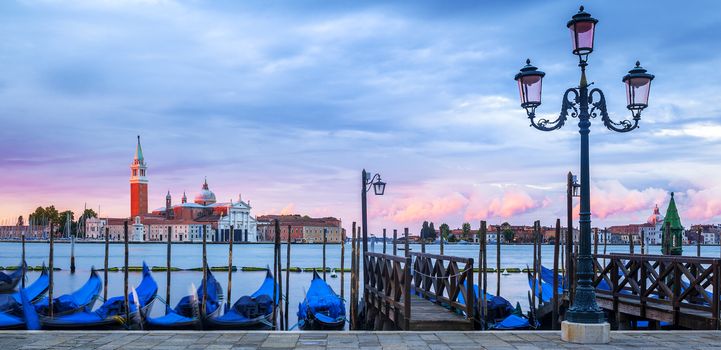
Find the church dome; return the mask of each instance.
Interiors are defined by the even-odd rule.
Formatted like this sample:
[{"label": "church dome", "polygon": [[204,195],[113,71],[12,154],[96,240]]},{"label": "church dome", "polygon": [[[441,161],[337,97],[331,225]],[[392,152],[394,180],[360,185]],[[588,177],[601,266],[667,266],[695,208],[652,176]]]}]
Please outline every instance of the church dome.
[{"label": "church dome", "polygon": [[658,206],[656,205],[652,215],[648,217],[647,222],[649,224],[656,225],[661,224],[664,220],[664,218],[660,213]]},{"label": "church dome", "polygon": [[195,196],[194,202],[197,204],[204,205],[208,205],[216,203],[216,199],[215,194],[211,191],[210,191],[207,183],[207,179],[206,179],[199,194]]}]

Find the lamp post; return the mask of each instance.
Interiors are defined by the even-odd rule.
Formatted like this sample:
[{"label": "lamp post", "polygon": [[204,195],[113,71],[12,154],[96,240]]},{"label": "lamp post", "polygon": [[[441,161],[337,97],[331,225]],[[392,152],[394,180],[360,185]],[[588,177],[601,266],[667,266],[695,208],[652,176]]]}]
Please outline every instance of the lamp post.
[{"label": "lamp post", "polygon": [[[363,243],[362,247],[363,253],[363,259],[365,259],[365,254],[368,250],[367,243],[367,198],[366,194],[373,187],[375,195],[383,195],[384,193],[386,183],[382,181],[380,175],[377,173],[371,177],[369,173],[363,168],[362,175],[362,189],[361,193],[362,207],[362,239]],[[364,267],[364,281],[367,281],[366,271]]]},{"label": "lamp post", "polygon": [[[572,36],[573,54],[578,56],[581,75],[578,87],[569,88],[564,93],[560,116],[554,121],[543,118],[536,119],[535,109],[541,104],[542,80],[545,74],[532,65],[529,60],[515,77],[518,84],[522,107],[526,110],[531,126],[542,131],[551,131],[562,128],[569,117],[578,118],[581,138],[580,156],[581,160],[580,183],[580,244],[576,270],[577,286],[572,305],[566,314],[565,327],[600,324],[607,325],[603,311],[596,304],[594,288],[592,284],[593,270],[591,251],[591,228],[589,158],[589,136],[591,119],[600,115],[604,126],[610,130],[618,132],[628,132],[637,128],[643,109],[647,107],[651,80],[655,77],[641,67],[639,61],[622,80],[626,84],[627,107],[631,112],[632,120],[612,121],[607,112],[605,97],[599,88],[590,89],[586,78],[585,69],[588,63],[588,56],[593,50],[595,26],[599,22],[581,8],[567,24]],[[588,335],[583,339],[567,339],[567,332],[563,331],[564,340],[587,342]],[[605,338],[596,339],[590,342],[608,342],[607,333]]]}]

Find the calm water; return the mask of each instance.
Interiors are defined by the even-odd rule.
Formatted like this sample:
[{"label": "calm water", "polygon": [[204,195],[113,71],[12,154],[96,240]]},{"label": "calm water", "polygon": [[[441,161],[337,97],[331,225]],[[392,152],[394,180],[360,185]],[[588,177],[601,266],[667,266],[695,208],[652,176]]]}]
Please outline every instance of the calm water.
[{"label": "calm water", "polygon": [[[55,296],[68,293],[83,285],[88,278],[91,267],[103,268],[104,248],[103,243],[84,243],[75,245],[76,274],[69,274],[70,244],[60,243],[55,246],[55,266],[63,270],[55,272]],[[233,264],[238,267],[247,266],[263,267],[272,266],[273,248],[271,244],[236,245],[233,252]],[[130,244],[130,266],[140,266],[144,260],[150,266],[166,266],[166,244]],[[516,273],[501,277],[501,295],[513,303],[519,301],[525,310],[528,304],[527,300],[528,284],[524,273]],[[172,246],[172,266],[183,268],[201,267],[202,262],[202,244],[177,244]],[[175,305],[181,297],[188,294],[192,284],[199,286],[203,273],[196,271],[178,271],[171,274],[171,305]],[[516,267],[523,268],[532,264],[533,249],[531,245],[504,245],[501,252],[502,268]],[[310,267],[322,267],[322,245],[291,245],[291,266]],[[266,272],[247,272],[237,271],[232,274],[232,303],[240,296],[254,292],[263,280]],[[312,272],[296,273],[290,272],[290,324],[296,323],[295,313],[312,278]],[[0,242],[0,266],[17,265],[21,257],[21,243]],[[40,265],[48,259],[49,245],[45,243],[27,243],[26,248],[26,258],[29,266]],[[207,245],[209,266],[228,266],[228,245]],[[444,254],[478,259],[478,245],[446,245]],[[123,295],[123,272],[108,272],[108,296]],[[123,267],[124,244],[110,244],[109,267]],[[327,245],[327,266],[340,268],[340,245]],[[164,298],[166,291],[166,271],[152,273],[159,286],[158,294]],[[550,268],[553,264],[553,246],[544,245],[542,249],[542,263]],[[719,257],[719,246],[703,246],[702,256]],[[496,246],[488,245],[488,266],[495,268],[496,256]],[[227,272],[214,272],[217,278],[227,296]],[[496,294],[496,274],[488,274],[489,292]],[[340,273],[337,279],[327,278],[328,283],[340,294]],[[628,252],[628,246],[607,246],[607,252]],[[129,278],[131,285],[138,285],[141,273],[131,272]],[[165,309],[158,301],[153,308],[152,315],[162,315]],[[348,298],[350,289],[350,273],[345,273],[345,297]],[[345,267],[350,268],[350,245],[346,245]],[[439,253],[439,245],[427,245],[427,253]],[[696,255],[696,247],[684,247],[684,255]],[[649,254],[660,254],[660,246],[651,246]],[[30,283],[38,276],[39,272],[28,272],[28,279]],[[382,251],[382,244],[368,245],[378,252]],[[285,267],[285,244],[282,249],[282,262]],[[421,251],[420,245],[411,245],[412,251]],[[599,253],[604,249],[599,246]],[[636,252],[641,251],[637,245]]]}]

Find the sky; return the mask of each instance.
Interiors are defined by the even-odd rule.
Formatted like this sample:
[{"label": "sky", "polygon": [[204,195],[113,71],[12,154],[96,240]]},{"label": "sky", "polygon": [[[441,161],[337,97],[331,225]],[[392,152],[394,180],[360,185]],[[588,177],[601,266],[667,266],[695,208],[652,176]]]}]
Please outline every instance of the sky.
[{"label": "sky", "polygon": [[0,219],[7,221],[33,211],[38,205],[81,211],[86,204],[104,216],[129,216],[129,166],[135,151],[136,135],[140,135],[148,168],[150,208],[162,207],[167,190],[178,203],[184,190],[191,199],[200,189],[205,176],[220,202],[241,197],[251,202],[252,214],[293,213],[341,218],[346,228],[360,219],[360,170],[379,173],[387,184],[385,196],[369,195],[369,227],[372,233],[384,227],[418,231],[424,219],[458,228],[464,222],[531,224],[536,219],[548,225],[565,216],[566,173],[579,170],[579,136],[575,118],[559,131],[543,132],[530,128],[513,77],[528,58],[545,73],[541,116],[556,118],[564,89],[578,85],[579,73],[566,23],[582,3],[598,21],[595,50],[589,58],[588,79],[604,90],[611,116],[616,120],[629,118],[621,79],[638,59],[655,77],[640,129],[622,135],[605,129],[598,118],[591,123],[591,198],[594,226],[644,222],[657,203],[664,212],[673,190],[684,225],[721,222],[721,104],[717,103],[721,70],[720,2],[638,1],[541,1],[351,1],[49,0],[15,1],[0,1]]}]

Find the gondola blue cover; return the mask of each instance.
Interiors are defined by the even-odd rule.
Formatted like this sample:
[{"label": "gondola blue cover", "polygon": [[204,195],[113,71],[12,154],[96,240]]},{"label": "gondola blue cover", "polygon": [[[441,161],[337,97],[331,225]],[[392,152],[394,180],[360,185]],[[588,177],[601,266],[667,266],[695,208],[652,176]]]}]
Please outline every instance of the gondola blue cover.
[{"label": "gondola blue cover", "polygon": [[12,273],[8,274],[0,270],[0,293],[7,293],[15,289],[15,288],[23,277],[27,267],[25,262],[23,261]]},{"label": "gondola blue cover", "polygon": [[[109,299],[95,311],[84,311],[43,320],[43,324],[51,327],[74,328],[79,328],[99,326],[107,324],[116,324],[124,321],[124,296],[117,296]],[[151,304],[157,294],[158,287],[147,265],[143,262],[143,277],[140,284],[136,287],[135,291],[138,297],[138,303],[142,309]],[[136,305],[134,293],[130,292],[128,296],[129,302],[129,310],[132,318],[138,311]]]},{"label": "gondola blue cover", "polygon": [[[165,315],[155,318],[149,317],[145,319],[149,327],[154,328],[163,328],[186,327],[194,324],[200,321],[195,314],[195,302],[192,300],[196,297],[190,295],[182,297],[174,309],[169,309]],[[207,282],[208,280],[208,296],[206,300],[206,314],[209,315],[215,313],[221,305],[220,297],[222,294],[222,288],[208,268]],[[196,293],[198,300],[202,300],[203,296],[203,281],[198,288]]]},{"label": "gondola blue cover", "polygon": [[511,314],[500,322],[498,322],[493,325],[493,329],[502,330],[506,330],[523,329],[530,328],[530,324],[527,318]]},{"label": "gondola blue cover", "polygon": [[299,309],[297,313],[299,323],[302,327],[315,319],[320,322],[319,327],[323,328],[327,327],[332,328],[342,327],[344,325],[346,314],[344,302],[322,278],[315,271],[313,279],[304,299],[299,305]]},{"label": "gondola blue cover", "polygon": [[268,320],[275,305],[277,305],[281,292],[277,286],[272,274],[268,271],[261,287],[249,296],[253,299],[257,299],[262,296],[272,297],[275,285],[277,294],[274,305],[261,316],[253,318],[249,318],[241,313],[236,306],[242,297],[228,310],[222,316],[214,317],[210,317],[207,321],[210,328],[266,328],[273,325],[268,324]]},{"label": "gondola blue cover", "polygon": [[[47,292],[49,285],[49,278],[47,269],[43,268],[40,276],[30,285],[25,288],[25,293],[28,299],[31,303],[36,301]],[[0,312],[7,312],[7,313],[19,316],[22,312],[22,302],[19,291],[11,294],[0,294]]]},{"label": "gondola blue cover", "polygon": [[[72,293],[59,296],[53,300],[53,315],[60,315],[64,313],[80,311],[84,308],[88,309],[84,311],[90,311],[92,305],[98,297],[102,289],[102,280],[93,268],[86,283],[80,288]],[[45,315],[49,314],[49,301],[47,297],[35,304],[37,312]]]}]

